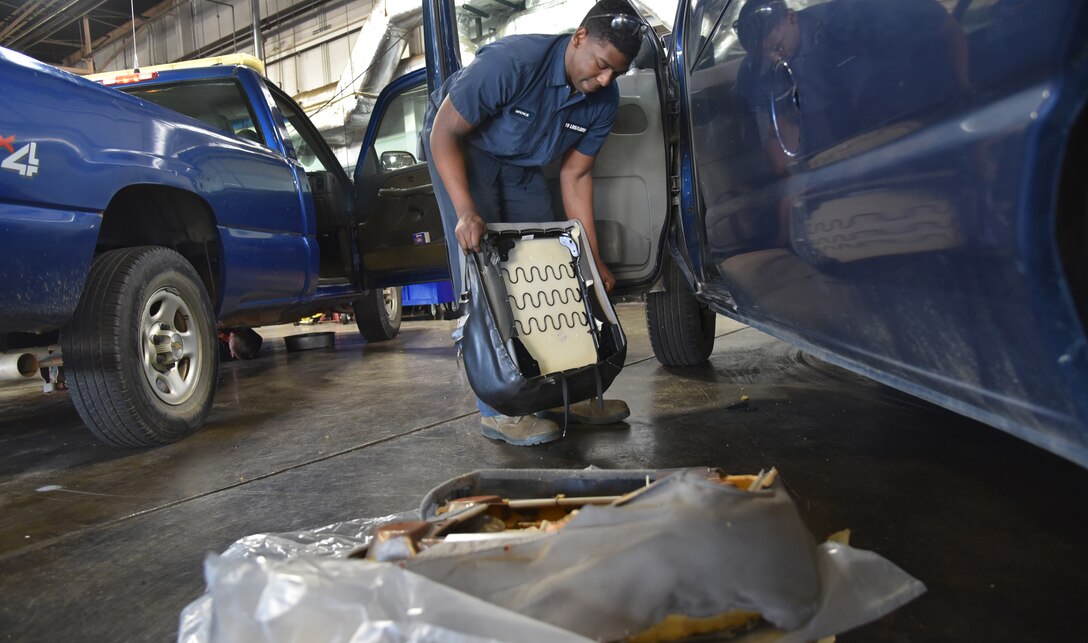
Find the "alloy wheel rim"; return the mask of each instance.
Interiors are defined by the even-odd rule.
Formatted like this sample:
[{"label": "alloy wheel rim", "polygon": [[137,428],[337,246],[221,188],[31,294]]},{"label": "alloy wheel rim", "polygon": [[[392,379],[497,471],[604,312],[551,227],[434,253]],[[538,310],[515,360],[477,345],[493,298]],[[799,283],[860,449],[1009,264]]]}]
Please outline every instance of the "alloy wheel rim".
[{"label": "alloy wheel rim", "polygon": [[382,292],[383,302],[389,320],[395,319],[399,311],[401,304],[396,288],[385,288]]},{"label": "alloy wheel rim", "polygon": [[202,357],[200,333],[188,304],[173,289],[161,288],[146,301],[141,317],[142,370],[150,388],[161,401],[174,406],[182,404],[192,397],[197,387]]}]

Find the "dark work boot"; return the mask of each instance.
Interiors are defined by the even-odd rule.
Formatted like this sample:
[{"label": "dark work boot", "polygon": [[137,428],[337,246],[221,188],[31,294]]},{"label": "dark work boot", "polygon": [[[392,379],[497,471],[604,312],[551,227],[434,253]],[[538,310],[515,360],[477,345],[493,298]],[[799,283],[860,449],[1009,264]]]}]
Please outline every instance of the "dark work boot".
[{"label": "dark work boot", "polygon": [[516,417],[499,415],[481,417],[481,431],[484,436],[494,440],[498,440],[519,446],[532,446],[556,440],[562,436],[562,431],[555,422],[539,418],[532,415]]}]

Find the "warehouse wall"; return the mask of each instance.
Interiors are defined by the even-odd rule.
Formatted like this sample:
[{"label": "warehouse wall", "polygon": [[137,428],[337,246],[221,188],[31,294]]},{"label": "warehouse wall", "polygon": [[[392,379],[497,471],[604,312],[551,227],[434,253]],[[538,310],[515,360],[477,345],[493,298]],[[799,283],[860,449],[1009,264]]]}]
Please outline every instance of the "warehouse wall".
[{"label": "warehouse wall", "polygon": [[[328,0],[324,2],[309,0],[260,0],[261,15],[264,22],[265,58],[268,77],[291,95],[313,90],[337,81],[350,61],[350,51],[358,35],[358,29],[372,9],[370,0]],[[251,9],[249,0],[180,0],[172,10],[143,26],[137,32],[135,54],[140,64],[144,66],[203,56],[254,52],[251,36]],[[102,71],[129,68],[135,63],[131,38],[94,52],[95,70]]]}]

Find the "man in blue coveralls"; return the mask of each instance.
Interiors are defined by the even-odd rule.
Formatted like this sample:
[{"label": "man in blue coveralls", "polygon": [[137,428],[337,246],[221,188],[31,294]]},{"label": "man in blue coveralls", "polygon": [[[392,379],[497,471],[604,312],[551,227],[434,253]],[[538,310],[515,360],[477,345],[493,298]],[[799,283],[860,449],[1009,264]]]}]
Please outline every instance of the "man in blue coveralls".
[{"label": "man in blue coveralls", "polygon": [[[551,197],[540,167],[561,158],[560,181],[562,201],[567,217],[583,223],[604,286],[610,291],[616,280],[600,257],[594,224],[592,171],[595,159],[615,120],[620,96],[613,79],[625,73],[639,49],[645,25],[625,0],[601,0],[589,11],[573,35],[514,35],[480,48],[473,62],[449,77],[430,97],[422,138],[450,252],[450,263],[455,290],[460,293],[463,253],[478,251],[486,224],[552,221]],[[535,416],[505,417],[478,400],[483,435],[523,447],[558,439],[563,434],[556,422]],[[626,402],[607,399],[603,409],[593,400],[570,406],[573,422],[602,424],[619,421],[630,415]]]}]

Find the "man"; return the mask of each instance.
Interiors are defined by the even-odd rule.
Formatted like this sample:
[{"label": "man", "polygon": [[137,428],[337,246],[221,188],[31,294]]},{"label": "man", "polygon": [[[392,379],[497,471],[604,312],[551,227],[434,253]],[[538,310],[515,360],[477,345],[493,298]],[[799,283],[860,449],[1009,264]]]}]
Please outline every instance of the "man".
[{"label": "man", "polygon": [[[615,121],[619,96],[613,80],[624,73],[640,48],[645,25],[625,0],[601,0],[589,11],[573,35],[515,35],[482,47],[472,63],[455,73],[431,95],[422,138],[448,244],[455,291],[460,292],[464,252],[477,251],[487,222],[523,223],[553,220],[550,194],[540,167],[561,158],[560,181],[562,203],[567,217],[583,223],[605,289],[612,290],[615,279],[600,257],[594,224],[592,171],[595,158]],[[558,439],[562,434],[555,421],[533,416],[507,418],[478,400],[484,436],[524,447]],[[607,423],[622,420],[630,414],[625,402],[606,400],[603,410],[596,399],[571,406],[572,422]]]},{"label": "man", "polygon": [[748,53],[739,70],[737,89],[762,129],[771,132],[770,109],[775,105],[779,141],[769,132],[765,137],[767,148],[781,172],[788,161],[782,153],[783,147],[804,154],[815,153],[918,111],[956,102],[967,83],[967,45],[960,26],[935,0],[833,0],[794,12],[783,0],[747,0],[733,26],[741,44]]}]

